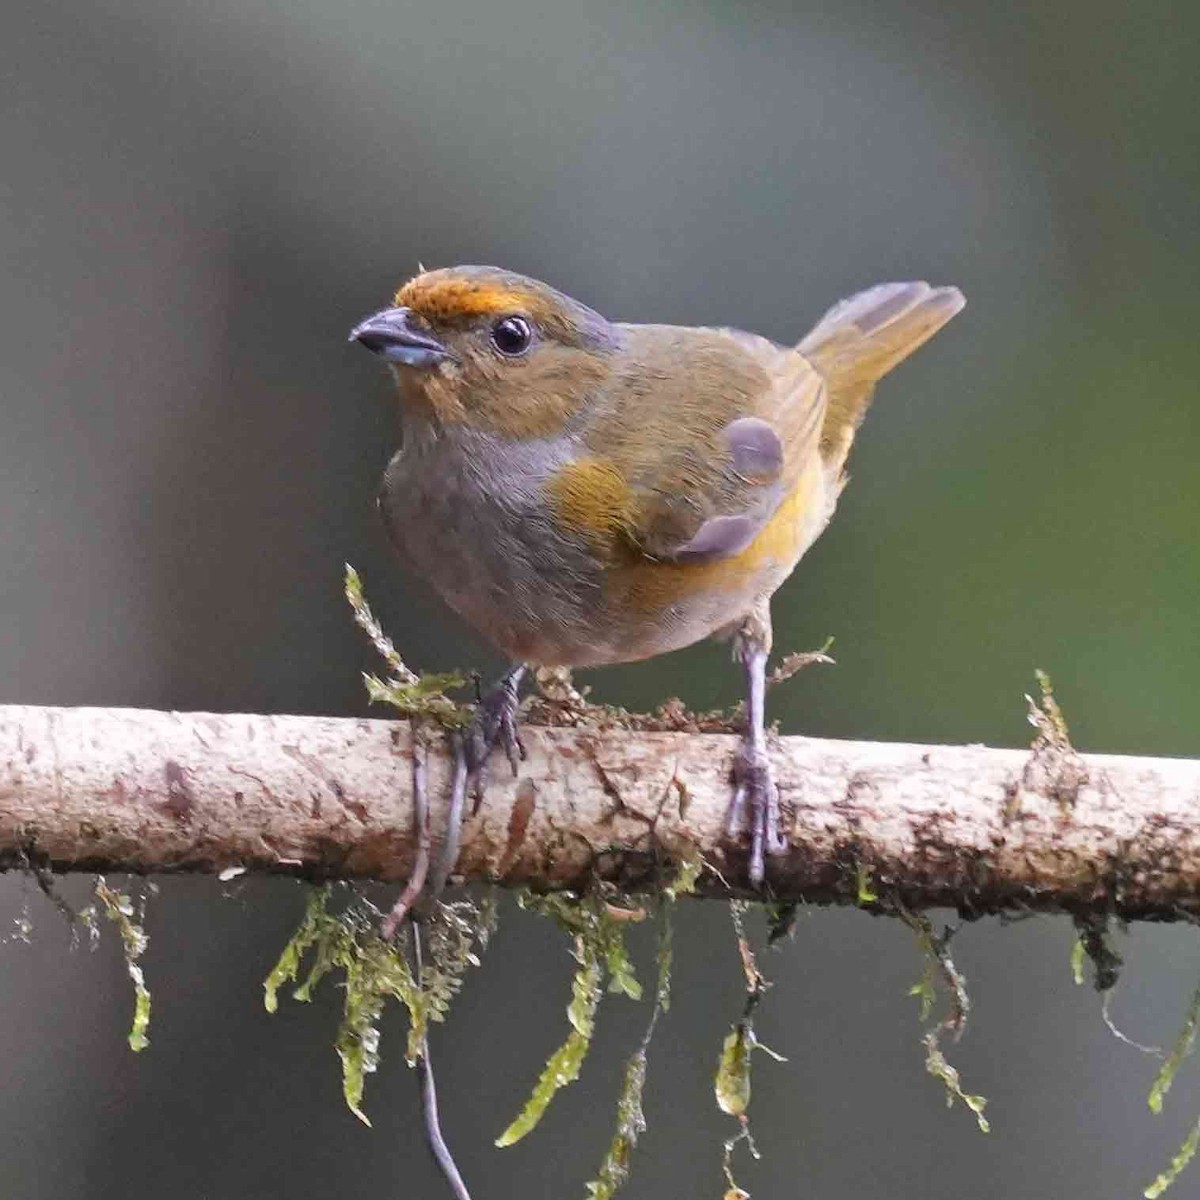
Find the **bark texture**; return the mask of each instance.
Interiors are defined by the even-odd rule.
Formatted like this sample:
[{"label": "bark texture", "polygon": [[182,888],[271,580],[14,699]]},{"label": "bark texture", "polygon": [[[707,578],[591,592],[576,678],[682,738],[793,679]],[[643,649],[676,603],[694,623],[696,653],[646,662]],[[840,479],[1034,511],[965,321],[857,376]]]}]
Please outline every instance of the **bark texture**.
[{"label": "bark texture", "polygon": [[[1200,761],[1088,755],[1047,746],[1037,751],[851,742],[786,737],[772,748],[791,850],[767,866],[769,895],[818,903],[862,903],[865,891],[913,910],[942,905],[972,916],[998,911],[1063,910],[1157,920],[1200,917]],[[414,853],[411,783],[412,733],[407,723],[378,720],[0,706],[0,867],[35,862],[60,870],[216,872],[228,867],[320,877],[403,879]],[[631,887],[654,882],[666,859],[700,851],[714,870],[704,873],[707,894],[744,894],[746,845],[723,838],[733,736],[525,727],[528,759],[515,781],[498,755],[483,805],[465,824],[457,875],[546,888],[579,887],[598,877]],[[435,832],[445,814],[450,761],[442,738],[429,737],[430,796]]]}]

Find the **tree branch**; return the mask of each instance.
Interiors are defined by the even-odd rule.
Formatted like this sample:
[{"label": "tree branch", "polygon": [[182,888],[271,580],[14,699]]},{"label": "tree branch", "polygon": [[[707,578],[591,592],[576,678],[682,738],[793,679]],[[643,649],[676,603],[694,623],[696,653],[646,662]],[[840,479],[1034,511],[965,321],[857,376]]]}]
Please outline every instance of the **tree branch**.
[{"label": "tree branch", "polygon": [[[768,866],[769,894],[777,898],[915,909],[946,905],[970,916],[999,911],[1060,910],[1148,919],[1200,918],[1200,761],[1077,755],[1069,748],[1042,745],[1038,751],[846,742],[786,737],[773,748],[791,851]],[[408,723],[373,720],[0,706],[0,866],[41,863],[56,870],[217,872],[229,866],[319,878],[404,879],[415,851],[411,789],[411,738]],[[467,820],[456,874],[544,888],[582,887],[598,877],[629,887],[653,884],[666,860],[701,853],[712,868],[703,880],[708,895],[745,894],[745,846],[727,846],[722,834],[735,738],[725,735],[525,728],[528,758],[517,781],[497,758],[483,807]],[[435,737],[428,756],[434,833],[446,814],[449,754]]]}]

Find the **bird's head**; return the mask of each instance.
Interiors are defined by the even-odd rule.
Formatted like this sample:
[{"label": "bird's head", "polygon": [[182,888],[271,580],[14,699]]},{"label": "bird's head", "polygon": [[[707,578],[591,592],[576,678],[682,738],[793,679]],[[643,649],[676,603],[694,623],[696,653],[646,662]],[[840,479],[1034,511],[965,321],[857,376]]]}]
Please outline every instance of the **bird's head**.
[{"label": "bird's head", "polygon": [[365,319],[349,336],[387,361],[392,368],[407,415],[443,426],[468,425],[513,438],[550,436],[560,431],[610,375],[621,338],[619,330],[594,311],[541,282],[492,266],[461,266],[424,272],[402,285],[392,306]]}]

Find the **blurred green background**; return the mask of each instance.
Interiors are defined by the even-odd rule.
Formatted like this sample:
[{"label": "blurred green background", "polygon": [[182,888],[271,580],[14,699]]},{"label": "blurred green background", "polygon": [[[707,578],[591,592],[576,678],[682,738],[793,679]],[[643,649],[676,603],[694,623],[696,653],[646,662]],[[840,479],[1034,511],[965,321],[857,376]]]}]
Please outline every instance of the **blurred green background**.
[{"label": "blurred green background", "polygon": [[[374,604],[417,665],[498,667],[494,657],[390,561],[371,503],[395,431],[384,373],[344,335],[421,263],[493,262],[544,278],[617,319],[730,324],[793,341],[836,299],[878,280],[917,277],[964,288],[966,313],[885,384],[856,449],[838,517],[775,602],[777,645],[805,649],[835,635],[838,667],[809,671],[771,698],[783,730],[853,738],[1022,744],[1033,668],[1048,670],[1082,749],[1199,755],[1200,432],[1199,7],[1160,0],[946,5],[927,0],[626,4],[219,0],[203,5],[48,0],[9,11],[0,52],[0,605],[0,701],[353,714],[365,711],[358,671],[370,661],[339,594],[342,562],[358,565]],[[150,912],[151,1049],[135,1058],[123,1044],[131,997],[115,945],[71,953],[62,923],[24,880],[4,879],[0,899],[12,918],[29,904],[35,942],[0,947],[1,1146],[9,1195],[42,1198],[443,1195],[419,1135],[414,1086],[399,1057],[401,1021],[389,1022],[384,1069],[368,1086],[369,1131],[342,1107],[331,1043],[337,996],[263,1015],[258,985],[303,906],[295,884],[169,880]],[[1094,993],[1070,985],[1067,921],[971,926],[954,943],[976,1001],[968,1036],[952,1053],[968,1088],[990,1096],[993,1133],[984,1138],[923,1073],[911,984],[920,967],[905,929],[858,913],[813,913],[765,969],[774,980],[759,1031],[790,1063],[758,1062],[752,1113],[763,1158],[739,1173],[755,1196],[1134,1197],[1165,1163],[1200,1111],[1200,1086],[1185,1072],[1157,1120],[1143,1100],[1156,1065],[1105,1032]],[[532,1137],[505,1153],[490,1148],[561,1032],[570,961],[550,929],[513,912],[436,1045],[448,1132],[476,1198],[582,1194],[608,1139],[620,1065],[646,1014],[623,999],[603,1009],[597,1054]],[[710,1098],[717,1046],[740,1004],[735,944],[722,908],[693,905],[681,920],[676,1003],[651,1052],[648,1119],[628,1197],[720,1196],[720,1143],[731,1131]],[[1120,943],[1129,963],[1113,1012],[1140,1041],[1170,1041],[1200,970],[1195,931],[1137,927]],[[646,706],[677,692],[697,706],[734,699],[738,684],[723,647],[703,646],[649,664],[585,675],[599,699]],[[1175,1194],[1197,1195],[1199,1166]]]}]

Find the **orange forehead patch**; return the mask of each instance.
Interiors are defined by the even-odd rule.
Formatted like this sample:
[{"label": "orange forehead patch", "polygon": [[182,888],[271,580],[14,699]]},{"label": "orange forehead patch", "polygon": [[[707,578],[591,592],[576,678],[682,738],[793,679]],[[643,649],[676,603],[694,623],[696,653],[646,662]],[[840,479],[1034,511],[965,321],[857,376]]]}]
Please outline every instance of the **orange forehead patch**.
[{"label": "orange forehead patch", "polygon": [[395,305],[413,309],[430,321],[504,314],[518,311],[537,316],[546,305],[538,296],[489,281],[441,275],[438,271],[415,277],[396,293]]}]

